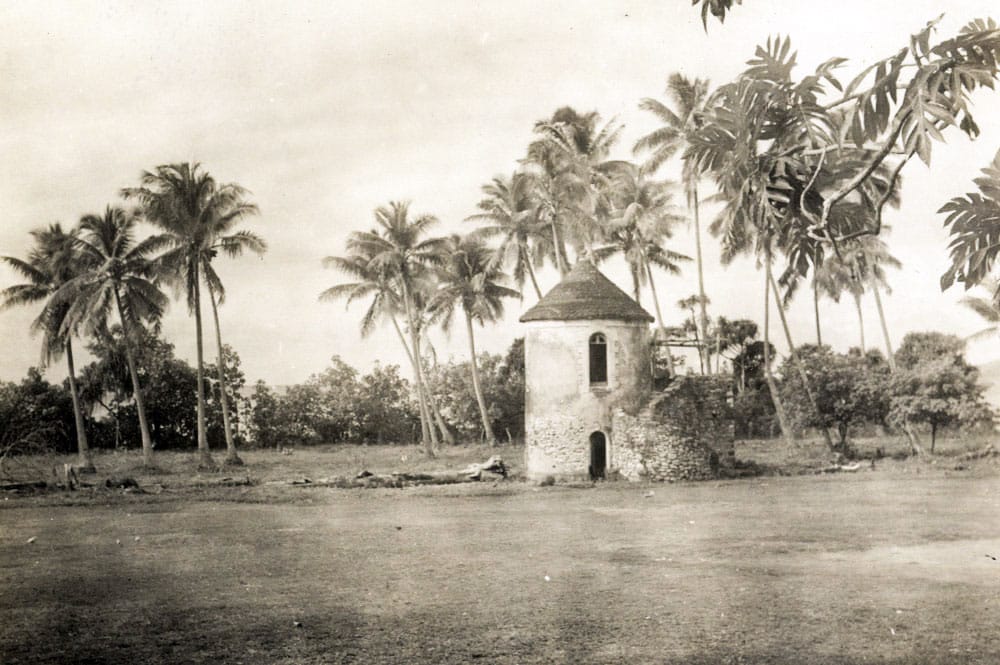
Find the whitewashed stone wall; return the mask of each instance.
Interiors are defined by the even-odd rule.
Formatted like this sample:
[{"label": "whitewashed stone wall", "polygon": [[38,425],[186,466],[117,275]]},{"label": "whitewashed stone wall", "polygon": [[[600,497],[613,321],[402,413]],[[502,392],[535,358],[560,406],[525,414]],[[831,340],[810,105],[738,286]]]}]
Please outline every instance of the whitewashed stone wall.
[{"label": "whitewashed stone wall", "polygon": [[[525,339],[526,389],[525,400],[525,465],[527,476],[535,480],[549,475],[558,478],[588,477],[590,462],[590,435],[597,431],[605,433],[609,468],[613,457],[612,410],[618,408],[635,414],[647,400],[651,386],[649,358],[649,329],[647,323],[604,321],[532,322],[528,324]],[[589,340],[593,333],[604,333],[608,346],[608,380],[605,386],[592,386],[589,381]]]}]

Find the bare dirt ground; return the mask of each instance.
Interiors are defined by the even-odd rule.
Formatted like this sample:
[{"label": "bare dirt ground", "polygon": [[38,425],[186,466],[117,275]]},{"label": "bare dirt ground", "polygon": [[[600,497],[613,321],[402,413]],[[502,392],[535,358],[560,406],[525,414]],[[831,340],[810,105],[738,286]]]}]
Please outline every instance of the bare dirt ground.
[{"label": "bare dirt ground", "polygon": [[[523,482],[370,490],[252,486],[140,495],[103,494],[104,499],[49,505],[56,497],[14,497],[0,505],[0,663],[775,663],[1000,663],[1000,476],[991,462],[956,472],[954,459],[941,458],[937,464],[909,462],[854,474],[758,478],[734,481],[648,485],[605,483],[587,487],[534,487]],[[248,455],[249,473],[274,478],[333,472],[334,463],[313,474],[297,450],[298,462]],[[409,451],[377,451],[380,463]],[[335,457],[359,454],[355,449],[324,452]],[[178,471],[156,476],[170,487]],[[344,474],[359,460],[341,457]],[[483,450],[461,453],[481,462]]]}]

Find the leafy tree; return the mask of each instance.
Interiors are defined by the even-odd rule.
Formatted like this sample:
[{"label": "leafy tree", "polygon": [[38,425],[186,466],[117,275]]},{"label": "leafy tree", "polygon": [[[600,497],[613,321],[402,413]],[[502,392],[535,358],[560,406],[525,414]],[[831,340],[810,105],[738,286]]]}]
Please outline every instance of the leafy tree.
[{"label": "leafy tree", "polygon": [[[189,311],[195,318],[197,385],[197,435],[199,468],[215,469],[215,463],[209,452],[205,415],[204,368],[201,308],[201,287],[204,280],[209,286],[210,293],[223,296],[222,283],[208,265],[217,252],[224,251],[232,256],[239,256],[246,248],[259,253],[264,251],[263,241],[252,233],[245,231],[228,233],[242,219],[257,212],[257,206],[246,201],[247,190],[235,183],[220,184],[196,162],[157,166],[153,171],[142,172],[139,187],[123,189],[124,197],[139,200],[143,216],[163,233],[162,240],[170,247],[159,259],[159,267],[177,289],[184,291]],[[237,464],[238,458],[230,435],[226,460]],[[218,339],[221,353],[221,335]]]},{"label": "leafy tree", "polygon": [[[668,79],[666,93],[676,111],[656,99],[646,98],[641,101],[640,108],[653,114],[662,122],[662,126],[638,140],[633,148],[635,152],[647,151],[651,153],[645,165],[650,174],[676,154],[685,152],[690,137],[700,128],[710,85],[707,80],[699,79],[690,80],[679,73],[672,73]],[[707,298],[704,285],[699,197],[698,187],[700,174],[691,159],[685,159],[682,174],[683,183],[688,207],[692,214],[695,233],[700,317],[697,322],[700,339],[706,339],[708,331]],[[700,349],[702,363],[707,365],[708,349]]]},{"label": "leafy tree", "polygon": [[727,15],[734,7],[742,4],[742,0],[692,0],[691,5],[696,5],[701,4],[701,15],[704,27],[707,32],[707,22],[709,14],[718,19],[720,23],[723,23]]},{"label": "leafy tree", "polygon": [[37,368],[30,368],[25,378],[19,383],[0,382],[0,462],[12,455],[36,452],[71,452],[74,444],[73,436],[74,420],[70,394],[61,387],[48,383]]},{"label": "leafy tree", "polygon": [[357,412],[359,416],[360,433],[362,440],[377,443],[399,443],[411,440],[419,423],[419,416],[410,398],[412,392],[407,381],[401,377],[397,365],[383,365],[376,363],[372,370],[360,379],[357,401]]},{"label": "leafy tree", "polygon": [[255,385],[251,397],[250,428],[250,438],[256,445],[266,447],[278,447],[289,440],[289,432],[282,407],[281,398],[263,381],[259,380]]},{"label": "leafy tree", "polygon": [[115,310],[123,335],[123,349],[130,378],[142,445],[143,465],[152,466],[153,443],[147,419],[146,408],[135,356],[144,332],[144,323],[160,321],[168,300],[159,287],[158,274],[151,257],[165,244],[162,236],[153,236],[140,241],[135,240],[137,217],[119,207],[108,206],[103,215],[86,215],[80,221],[81,236],[76,240],[85,270],[62,286],[55,297],[69,305],[64,326],[68,329],[80,328],[92,336],[103,336],[109,325],[109,315]]},{"label": "leafy tree", "polygon": [[81,256],[76,247],[76,229],[66,233],[57,222],[46,229],[38,229],[31,232],[35,243],[26,260],[5,256],[0,259],[28,281],[11,286],[0,292],[3,301],[0,308],[44,302],[43,310],[31,325],[32,333],[43,332],[41,361],[43,368],[64,353],[67,359],[69,388],[72,401],[80,470],[93,471],[94,467],[89,450],[85,423],[77,389],[72,342],[73,334],[64,328],[68,305],[55,297],[58,290],[84,268]]},{"label": "leafy tree", "polygon": [[839,441],[835,449],[849,455],[849,432],[851,427],[862,422],[883,422],[888,412],[888,366],[878,353],[870,358],[860,354],[838,354],[825,347],[806,345],[796,350],[815,397],[816,409],[806,397],[802,379],[797,371],[783,371],[783,397],[790,417],[797,427],[824,427],[837,429]]},{"label": "leafy tree", "polygon": [[983,387],[978,384],[979,371],[964,360],[964,342],[955,336],[938,333],[910,333],[904,339],[897,354],[897,363],[902,370],[893,378],[890,418],[897,422],[920,422],[928,424],[931,430],[931,452],[933,453],[937,432],[943,427],[954,425],[970,425],[993,420],[993,413],[983,399]]},{"label": "leafy tree", "polygon": [[[217,441],[225,442],[227,451],[234,449],[236,441],[242,441],[245,437],[240,436],[240,403],[246,401],[241,392],[246,384],[246,378],[241,366],[241,360],[237,352],[228,345],[222,345],[221,353],[222,364],[206,364],[205,371],[206,377],[216,377],[207,380],[206,397],[206,419],[210,446],[214,447]],[[227,459],[227,464],[233,462]]]},{"label": "leafy tree", "polygon": [[478,369],[473,323],[483,326],[487,322],[493,322],[503,317],[503,298],[518,296],[517,292],[503,285],[506,276],[494,258],[493,250],[489,249],[482,240],[472,234],[462,237],[456,235],[449,237],[448,248],[449,259],[439,274],[440,285],[429,304],[429,311],[439,314],[442,326],[448,330],[456,308],[460,308],[464,315],[469,344],[471,377],[482,420],[484,435],[488,443],[495,445],[496,441],[483,393]]}]

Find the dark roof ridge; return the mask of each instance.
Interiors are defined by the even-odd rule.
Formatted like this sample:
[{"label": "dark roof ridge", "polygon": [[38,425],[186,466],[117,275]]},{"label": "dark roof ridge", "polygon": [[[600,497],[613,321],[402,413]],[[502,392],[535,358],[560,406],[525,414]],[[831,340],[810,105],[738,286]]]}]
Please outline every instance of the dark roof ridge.
[{"label": "dark roof ridge", "polygon": [[550,320],[555,321],[586,320],[613,320],[651,322],[655,319],[626,293],[599,271],[591,261],[581,258],[569,273],[536,304],[520,317],[521,322]]}]

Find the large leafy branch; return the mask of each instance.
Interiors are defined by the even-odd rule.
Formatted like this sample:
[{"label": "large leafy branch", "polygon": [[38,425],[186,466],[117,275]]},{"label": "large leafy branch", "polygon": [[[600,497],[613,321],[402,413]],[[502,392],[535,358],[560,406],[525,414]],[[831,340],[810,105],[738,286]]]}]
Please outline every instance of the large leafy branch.
[{"label": "large leafy branch", "polygon": [[792,268],[802,276],[826,247],[839,255],[841,243],[881,232],[883,207],[895,202],[901,172],[914,156],[929,165],[934,142],[944,140],[944,131],[952,126],[974,139],[980,132],[969,106],[969,94],[981,87],[994,88],[1000,57],[1000,31],[993,20],[970,21],[954,37],[932,44],[940,17],[912,36],[907,46],[865,68],[844,86],[836,73],[848,61],[833,57],[799,80],[792,77],[797,58],[788,39],[776,38],[759,47],[745,70],[736,80],[719,88],[709,100],[702,122],[685,155],[701,172],[712,176],[726,205],[713,227],[723,236],[724,259],[751,247],[768,250],[773,239],[781,240],[783,248],[798,247]]}]

